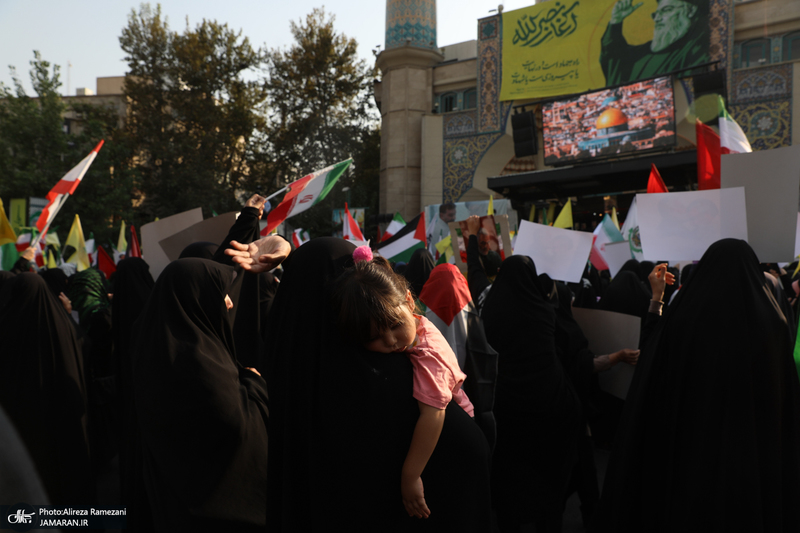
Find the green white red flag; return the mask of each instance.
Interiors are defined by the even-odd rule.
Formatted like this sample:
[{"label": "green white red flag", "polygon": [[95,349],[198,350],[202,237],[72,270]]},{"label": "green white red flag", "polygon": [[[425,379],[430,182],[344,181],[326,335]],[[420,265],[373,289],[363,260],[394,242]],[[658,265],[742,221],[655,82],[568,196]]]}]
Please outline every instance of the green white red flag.
[{"label": "green white red flag", "polygon": [[725,108],[722,98],[718,97],[719,117],[718,115],[719,135],[710,127],[704,124],[697,118],[696,123],[698,186],[699,190],[720,189],[721,155],[739,153],[752,152],[752,149],[742,129],[730,115]]},{"label": "green white red flag", "polygon": [[266,226],[261,232],[261,236],[266,236],[285,220],[306,210],[323,200],[333,187],[337,180],[352,163],[352,159],[347,160],[308,175],[292,183],[287,187],[290,189],[280,204],[269,212]]},{"label": "green white red flag", "polygon": [[397,233],[404,227],[405,227],[406,223],[400,213],[395,213],[393,220],[389,224],[386,229],[381,240],[382,241],[387,240]]},{"label": "green white red flag", "polygon": [[359,246],[365,241],[365,239],[357,223],[354,219],[349,211],[347,203],[345,203],[344,217],[342,217],[343,225],[343,238],[355,243]]}]

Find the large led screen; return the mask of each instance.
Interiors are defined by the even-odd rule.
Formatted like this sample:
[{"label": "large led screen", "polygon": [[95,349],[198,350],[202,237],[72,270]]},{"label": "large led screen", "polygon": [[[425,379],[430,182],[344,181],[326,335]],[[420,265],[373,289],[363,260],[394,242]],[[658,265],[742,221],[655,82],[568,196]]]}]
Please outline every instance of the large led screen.
[{"label": "large led screen", "polygon": [[543,128],[545,164],[550,165],[559,165],[601,157],[608,157],[646,151],[663,149],[674,146],[676,141],[675,132],[674,103],[672,81],[670,77],[661,77],[614,88],[601,90],[543,104]]}]

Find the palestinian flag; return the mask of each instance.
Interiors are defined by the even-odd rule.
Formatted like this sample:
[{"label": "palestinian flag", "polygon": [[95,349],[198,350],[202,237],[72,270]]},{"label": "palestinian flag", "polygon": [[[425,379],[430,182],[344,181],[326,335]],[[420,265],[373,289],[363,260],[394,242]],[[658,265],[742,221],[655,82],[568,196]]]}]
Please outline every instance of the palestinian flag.
[{"label": "palestinian flag", "polygon": [[[396,234],[389,239],[378,244],[373,250],[378,253],[383,257],[392,262],[408,262],[415,251],[426,247],[426,241],[419,238],[421,233],[422,239],[425,239],[425,224],[423,212],[407,224]],[[421,224],[422,232],[417,230]]]}]

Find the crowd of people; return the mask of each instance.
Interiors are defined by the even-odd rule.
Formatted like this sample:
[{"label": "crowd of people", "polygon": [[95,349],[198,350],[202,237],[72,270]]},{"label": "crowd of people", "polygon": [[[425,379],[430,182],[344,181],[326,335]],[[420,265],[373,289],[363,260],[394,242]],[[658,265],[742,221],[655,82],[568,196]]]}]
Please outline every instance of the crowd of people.
[{"label": "crowd of people", "polygon": [[[418,251],[407,265],[395,264],[339,238],[316,238],[295,249],[282,236],[257,236],[264,198],[253,196],[222,243],[195,243],[154,280],[142,258],[124,258],[110,281],[95,269],[0,272],[0,408],[3,504],[87,505],[98,502],[98,480],[116,471],[129,531],[321,531],[341,526],[350,531],[561,531],[566,500],[577,491],[586,528],[599,532],[800,531],[800,381],[793,357],[797,293],[789,272],[761,263],[746,242],[728,239],[712,244],[699,262],[679,272],[666,264],[629,262],[613,279],[588,265],[581,283],[566,284],[539,273],[529,256],[510,255],[498,265],[479,249],[479,217],[469,217],[466,278],[453,264],[436,265],[427,249]],[[572,313],[572,307],[598,308],[641,317],[641,344],[609,354],[594,354]],[[637,368],[624,403],[599,390],[597,376],[619,363]],[[594,462],[594,445],[613,450],[601,492]]]}]

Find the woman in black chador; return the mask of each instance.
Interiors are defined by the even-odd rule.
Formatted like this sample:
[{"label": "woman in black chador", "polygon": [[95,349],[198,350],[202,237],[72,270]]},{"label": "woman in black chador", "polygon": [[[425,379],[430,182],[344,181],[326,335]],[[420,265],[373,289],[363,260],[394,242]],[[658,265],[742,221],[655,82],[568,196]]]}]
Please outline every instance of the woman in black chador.
[{"label": "woman in black chador", "polygon": [[529,257],[515,255],[505,260],[487,297],[482,311],[487,339],[498,352],[498,374],[494,410],[497,426],[497,441],[493,459],[492,481],[493,499],[501,531],[519,531],[521,524],[534,522],[538,532],[560,532],[563,505],[576,455],[582,420],[579,400],[557,356],[555,342],[555,309],[544,297],[533,261]]},{"label": "woman in black chador", "polygon": [[[644,344],[630,390],[606,477],[597,518],[598,532],[800,532],[800,382],[793,363],[790,329],[767,285],[755,253],[745,241],[725,239],[710,246]],[[654,270],[651,280],[655,300],[663,293],[663,280],[659,291]]]},{"label": "woman in black chador", "polygon": [[0,336],[4,343],[0,355],[0,403],[17,429],[35,464],[52,504],[88,504],[94,501],[94,483],[90,461],[87,427],[87,399],[82,356],[75,329],[62,305],[50,291],[44,279],[34,273],[21,273],[5,281],[0,292]]},{"label": "woman in black chador", "polygon": [[258,374],[237,364],[228,313],[230,301],[227,295],[234,278],[234,268],[207,260],[189,258],[171,262],[161,274],[134,330],[134,396],[142,447],[144,479],[157,531],[262,531],[266,522],[267,414],[266,384]]},{"label": "woman in black chador", "polygon": [[412,393],[412,365],[405,353],[373,353],[360,346],[346,344],[338,332],[328,293],[332,281],[353,263],[354,246],[343,239],[317,238],[297,248],[286,262],[284,274],[274,302],[269,328],[268,380],[271,400],[268,526],[269,531],[298,532],[334,530],[357,531],[490,531],[489,449],[478,427],[456,403],[449,404],[439,442],[423,474],[425,497],[433,513],[427,520],[410,518],[404,510],[400,489],[400,474],[420,412]]}]

